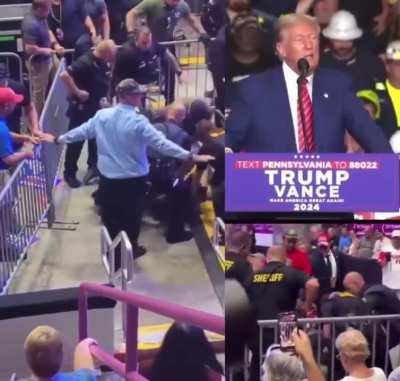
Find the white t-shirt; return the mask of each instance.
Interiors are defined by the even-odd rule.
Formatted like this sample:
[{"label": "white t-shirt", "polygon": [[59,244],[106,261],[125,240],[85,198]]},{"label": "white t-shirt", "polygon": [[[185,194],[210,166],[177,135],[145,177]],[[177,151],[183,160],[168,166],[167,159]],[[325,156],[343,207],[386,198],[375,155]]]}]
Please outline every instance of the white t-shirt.
[{"label": "white t-shirt", "polygon": [[385,374],[382,369],[375,367],[373,368],[372,368],[374,372],[373,372],[372,376],[365,378],[358,378],[350,376],[347,376],[345,377],[341,380],[339,381],[386,381],[387,379]]}]

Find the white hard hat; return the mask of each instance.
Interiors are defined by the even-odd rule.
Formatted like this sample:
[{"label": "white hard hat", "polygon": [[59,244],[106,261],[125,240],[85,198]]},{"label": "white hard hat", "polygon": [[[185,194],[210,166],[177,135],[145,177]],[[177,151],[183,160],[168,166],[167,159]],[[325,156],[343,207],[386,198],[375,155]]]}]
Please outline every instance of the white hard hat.
[{"label": "white hard hat", "polygon": [[400,41],[398,40],[397,40],[389,43],[386,50],[386,58],[390,60],[400,60]]},{"label": "white hard hat", "polygon": [[391,238],[400,238],[400,230],[394,230],[392,233]]},{"label": "white hard hat", "polygon": [[390,141],[389,140],[391,146],[394,153],[399,154],[400,152],[400,131],[397,131],[391,136]]},{"label": "white hard hat", "polygon": [[358,27],[356,19],[353,14],[349,12],[344,10],[340,10],[333,15],[330,21],[328,26],[322,31],[323,36],[329,39],[335,40],[346,41],[350,41],[355,40],[361,37],[364,32]]}]

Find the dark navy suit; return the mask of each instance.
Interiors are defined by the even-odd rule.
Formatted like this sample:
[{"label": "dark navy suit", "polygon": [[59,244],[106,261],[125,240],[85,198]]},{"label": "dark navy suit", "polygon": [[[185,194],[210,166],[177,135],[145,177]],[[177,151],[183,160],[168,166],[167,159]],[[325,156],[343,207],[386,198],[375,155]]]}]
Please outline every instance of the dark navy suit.
[{"label": "dark navy suit", "polygon": [[[297,152],[296,143],[287,90],[282,67],[278,67],[249,77],[233,85],[232,94],[227,98],[231,99],[226,127],[226,146],[236,151],[282,153]],[[352,86],[351,78],[345,74],[334,70],[318,68],[314,73],[312,98],[314,117],[314,129],[316,148],[316,152],[323,153],[338,153],[345,152],[344,137],[347,129],[366,152],[379,153],[388,153],[392,152],[387,139],[382,131],[371,119],[356,96]]]}]

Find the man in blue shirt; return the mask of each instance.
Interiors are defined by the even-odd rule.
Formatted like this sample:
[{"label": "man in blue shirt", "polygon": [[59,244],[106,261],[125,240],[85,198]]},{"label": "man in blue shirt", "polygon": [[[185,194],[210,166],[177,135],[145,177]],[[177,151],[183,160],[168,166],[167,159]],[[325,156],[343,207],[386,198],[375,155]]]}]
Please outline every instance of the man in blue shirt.
[{"label": "man in blue shirt", "polygon": [[[116,92],[120,102],[114,107],[100,110],[87,122],[63,135],[56,138],[51,135],[45,135],[43,139],[51,143],[60,143],[67,144],[78,141],[95,138],[98,150],[98,169],[100,173],[100,180],[97,198],[100,206],[100,213],[104,224],[107,228],[112,239],[121,231],[126,231],[130,239],[136,258],[145,253],[145,249],[138,245],[138,239],[145,200],[146,181],[149,170],[149,164],[147,154],[147,147],[151,147],[164,155],[183,160],[192,160],[196,162],[207,162],[214,159],[211,155],[194,155],[169,140],[152,126],[146,117],[136,112],[134,107],[140,107],[145,91],[134,79],[125,79],[118,84]],[[120,266],[120,258],[117,254],[116,261],[116,268]]]},{"label": "man in blue shirt", "polygon": [[14,145],[13,147],[14,140],[7,125],[6,119],[14,110],[17,104],[20,104],[23,100],[23,96],[17,94],[11,89],[7,87],[0,87],[0,169],[5,169],[11,166],[15,166],[23,160],[27,158],[32,158],[33,156],[32,152],[14,152]]}]

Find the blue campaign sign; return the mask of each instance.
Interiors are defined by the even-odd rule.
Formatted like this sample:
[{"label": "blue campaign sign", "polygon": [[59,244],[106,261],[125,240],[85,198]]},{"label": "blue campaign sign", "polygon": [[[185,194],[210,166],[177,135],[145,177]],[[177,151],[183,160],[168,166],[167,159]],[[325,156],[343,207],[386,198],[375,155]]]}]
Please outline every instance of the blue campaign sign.
[{"label": "blue campaign sign", "polygon": [[398,157],[392,154],[263,154],[241,153],[241,154],[226,154],[226,175],[225,188],[226,197],[225,206],[227,212],[358,212],[368,210],[379,212],[391,212],[399,210],[400,204],[400,163]]}]

